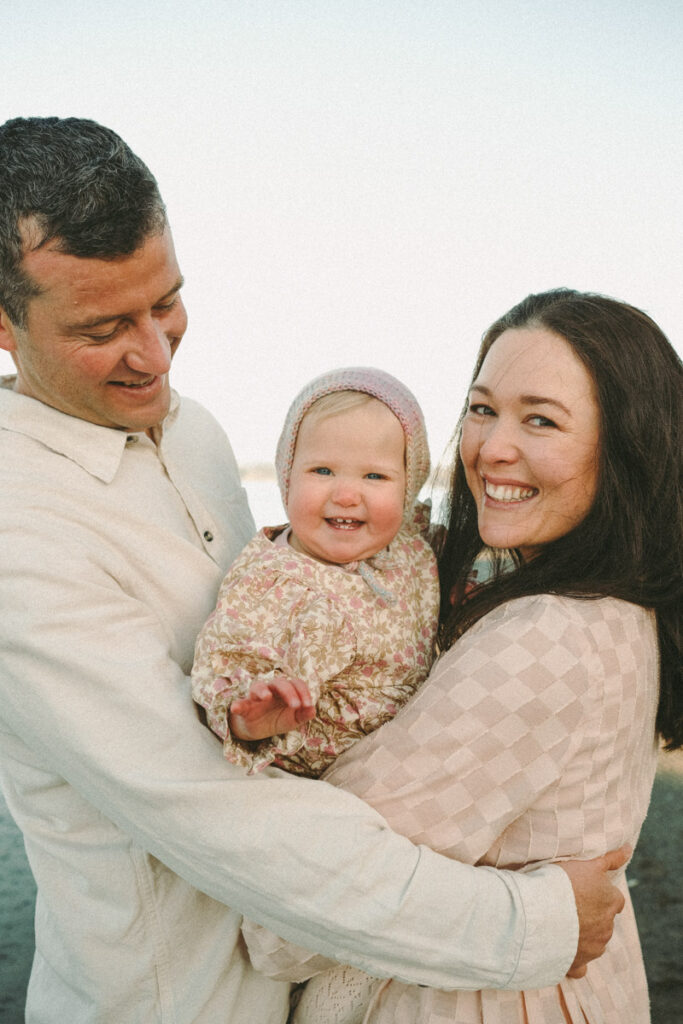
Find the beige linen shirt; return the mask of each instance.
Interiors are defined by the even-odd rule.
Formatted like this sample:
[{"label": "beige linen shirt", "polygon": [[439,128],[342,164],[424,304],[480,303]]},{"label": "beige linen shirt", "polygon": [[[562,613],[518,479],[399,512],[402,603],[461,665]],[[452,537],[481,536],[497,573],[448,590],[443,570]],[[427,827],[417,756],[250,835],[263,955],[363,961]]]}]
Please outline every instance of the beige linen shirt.
[{"label": "beige linen shirt", "polygon": [[521,987],[550,983],[563,976],[575,952],[578,926],[568,876],[551,866],[534,878],[459,865],[392,833],[380,815],[357,798],[319,781],[291,778],[273,768],[251,778],[224,760],[217,739],[196,719],[188,680],[196,634],[215,604],[218,587],[229,565],[254,531],[231,449],[216,422],[197,403],[176,401],[155,441],[74,419],[4,386],[0,393],[0,762],[5,798],[25,837],[27,853],[38,884],[35,961],[28,995],[27,1024],[275,1024],[285,1019],[287,986],[256,975],[247,962],[239,935],[242,912],[292,941],[378,974],[445,988],[490,985]]}]

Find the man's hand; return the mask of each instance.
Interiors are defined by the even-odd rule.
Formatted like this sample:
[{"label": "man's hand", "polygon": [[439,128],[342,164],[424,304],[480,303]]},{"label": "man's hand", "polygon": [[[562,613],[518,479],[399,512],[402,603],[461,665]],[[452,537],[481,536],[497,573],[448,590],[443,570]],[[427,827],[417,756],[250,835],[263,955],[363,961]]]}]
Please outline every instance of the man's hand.
[{"label": "man's hand", "polygon": [[585,975],[588,962],[602,955],[613,933],[615,915],[622,911],[625,901],[623,896],[612,883],[607,873],[623,866],[631,856],[632,850],[628,845],[598,858],[584,861],[574,860],[563,862],[559,865],[568,873],[573,887],[579,921],[579,940],[577,953],[568,975],[573,978]]},{"label": "man's hand", "polygon": [[267,682],[259,680],[253,684],[247,697],[233,702],[230,708],[229,725],[231,733],[236,737],[243,740],[259,740],[291,731],[315,716],[315,710],[308,687],[302,680],[280,676]]}]

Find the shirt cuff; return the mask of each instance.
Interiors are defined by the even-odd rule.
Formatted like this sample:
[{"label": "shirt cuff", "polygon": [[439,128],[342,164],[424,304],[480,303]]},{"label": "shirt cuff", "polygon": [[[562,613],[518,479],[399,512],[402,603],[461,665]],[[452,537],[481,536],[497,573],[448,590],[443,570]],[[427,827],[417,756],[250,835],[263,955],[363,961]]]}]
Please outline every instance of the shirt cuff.
[{"label": "shirt cuff", "polygon": [[506,985],[507,989],[535,989],[557,984],[565,977],[575,957],[578,945],[579,925],[573,890],[568,874],[560,866],[551,864],[528,872],[503,872],[509,884],[518,890],[524,909],[526,924],[524,941],[521,947],[516,969]]}]

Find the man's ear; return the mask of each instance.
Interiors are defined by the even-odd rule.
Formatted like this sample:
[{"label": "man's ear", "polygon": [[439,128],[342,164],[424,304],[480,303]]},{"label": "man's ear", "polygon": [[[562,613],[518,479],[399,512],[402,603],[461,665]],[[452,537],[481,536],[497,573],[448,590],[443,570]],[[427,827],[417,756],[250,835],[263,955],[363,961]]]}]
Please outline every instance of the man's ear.
[{"label": "man's ear", "polygon": [[0,348],[11,353],[16,350],[16,330],[5,310],[0,306]]}]

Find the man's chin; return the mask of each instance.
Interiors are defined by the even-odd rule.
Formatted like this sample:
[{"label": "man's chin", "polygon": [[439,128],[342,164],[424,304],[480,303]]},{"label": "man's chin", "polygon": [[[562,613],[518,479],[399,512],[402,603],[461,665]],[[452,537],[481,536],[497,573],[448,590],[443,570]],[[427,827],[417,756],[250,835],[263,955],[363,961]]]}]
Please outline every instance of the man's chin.
[{"label": "man's chin", "polygon": [[167,384],[155,393],[146,398],[142,395],[123,395],[121,401],[116,402],[116,409],[112,408],[112,421],[123,425],[120,429],[135,432],[149,431],[162,423],[169,411],[170,405],[170,390]]}]

